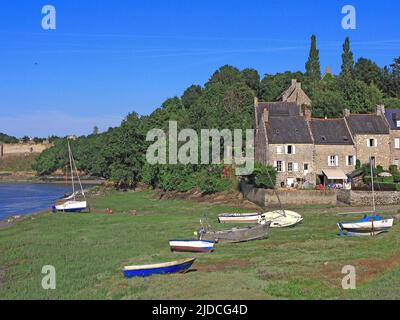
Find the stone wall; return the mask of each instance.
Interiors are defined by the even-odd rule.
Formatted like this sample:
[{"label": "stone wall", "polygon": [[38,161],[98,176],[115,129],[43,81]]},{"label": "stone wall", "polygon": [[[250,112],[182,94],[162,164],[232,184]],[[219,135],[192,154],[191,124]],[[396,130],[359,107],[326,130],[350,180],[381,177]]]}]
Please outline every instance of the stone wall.
[{"label": "stone wall", "polygon": [[391,164],[395,164],[397,159],[397,164],[400,169],[400,149],[396,149],[395,141],[396,137],[398,139],[400,139],[400,130],[390,130],[390,139],[391,157]]},{"label": "stone wall", "polygon": [[[327,169],[341,169],[344,173],[349,174],[355,170],[356,156],[356,151],[354,145],[315,145],[315,169],[318,175],[322,174],[322,170]],[[338,156],[338,167],[330,167],[328,164],[328,158],[331,156]],[[347,165],[347,156],[354,156],[354,165],[350,166]]]},{"label": "stone wall", "polygon": [[[386,170],[392,164],[390,142],[390,135],[357,135],[354,140],[355,140],[357,153],[357,157],[363,165],[369,163],[370,159],[370,155],[376,159],[376,164],[383,166]],[[369,139],[377,139],[377,147],[368,147],[367,143]]]},{"label": "stone wall", "polygon": [[[281,201],[283,206],[292,206],[315,205],[337,205],[337,190],[331,190],[318,191],[314,190],[278,190],[277,192]],[[256,188],[253,186],[243,182],[241,185],[241,190],[244,196],[250,201],[262,207],[275,207],[279,206],[279,201],[274,191],[265,189]]]},{"label": "stone wall", "polygon": [[36,144],[24,143],[20,143],[16,144],[4,144],[0,145],[0,157],[2,156],[15,155],[24,154],[37,153],[41,153],[45,150],[51,146],[49,143]]},{"label": "stone wall", "polygon": [[[342,190],[338,190],[338,201],[339,201],[352,206],[372,206],[373,199],[371,191],[364,191]],[[375,199],[376,205],[396,205],[400,204],[400,192],[396,191],[375,191]]]}]

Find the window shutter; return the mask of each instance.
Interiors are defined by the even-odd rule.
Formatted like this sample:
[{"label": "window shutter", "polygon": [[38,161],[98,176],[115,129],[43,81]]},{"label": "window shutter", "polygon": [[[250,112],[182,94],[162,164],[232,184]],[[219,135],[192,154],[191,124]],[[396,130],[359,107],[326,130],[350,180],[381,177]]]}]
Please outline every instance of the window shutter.
[{"label": "window shutter", "polygon": [[282,153],[282,148],[283,147],[279,146],[277,148],[277,154],[281,155]]},{"label": "window shutter", "polygon": [[295,154],[296,154],[296,148],[293,144],[292,149],[292,153]]},{"label": "window shutter", "polygon": [[294,172],[298,172],[299,170],[299,164],[298,163],[294,163],[293,166],[293,168]]},{"label": "window shutter", "polygon": [[398,138],[396,138],[395,141],[395,147],[396,149],[400,149],[400,139]]},{"label": "window shutter", "polygon": [[277,161],[274,161],[274,168],[277,169]]},{"label": "window shutter", "polygon": [[286,165],[285,161],[282,161],[282,172],[286,172]]},{"label": "window shutter", "polygon": [[346,165],[349,166],[350,164],[350,156],[346,156]]},{"label": "window shutter", "polygon": [[335,165],[338,166],[339,166],[339,157],[337,156],[335,156]]},{"label": "window shutter", "polygon": [[328,158],[327,162],[328,166],[331,166],[330,160],[330,156],[328,156]]},{"label": "window shutter", "polygon": [[374,147],[377,147],[378,145],[378,143],[377,139],[374,139]]}]

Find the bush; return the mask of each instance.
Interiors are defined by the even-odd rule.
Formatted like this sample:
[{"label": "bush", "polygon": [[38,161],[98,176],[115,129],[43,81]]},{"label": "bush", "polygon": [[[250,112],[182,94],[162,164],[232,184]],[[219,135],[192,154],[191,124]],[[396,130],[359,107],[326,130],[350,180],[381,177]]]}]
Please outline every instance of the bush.
[{"label": "bush", "polygon": [[362,165],[361,166],[361,161],[358,159],[357,158],[356,163],[355,169],[357,170],[361,169]]},{"label": "bush", "polygon": [[158,186],[163,189],[167,191],[174,191],[185,192],[192,189],[196,187],[196,180],[193,168],[191,166],[177,165],[164,165],[160,167],[159,175],[158,179],[156,177],[155,181],[159,179]]},{"label": "bush", "polygon": [[204,194],[211,194],[228,190],[232,187],[232,181],[228,178],[222,177],[223,171],[223,167],[215,165],[214,166],[210,166],[203,169],[198,172],[197,177],[197,184],[198,186]]},{"label": "bush", "polygon": [[275,168],[271,166],[266,166],[262,164],[256,162],[253,177],[253,183],[254,183],[256,187],[261,188],[271,189],[275,188],[276,182],[276,177],[277,173]]}]

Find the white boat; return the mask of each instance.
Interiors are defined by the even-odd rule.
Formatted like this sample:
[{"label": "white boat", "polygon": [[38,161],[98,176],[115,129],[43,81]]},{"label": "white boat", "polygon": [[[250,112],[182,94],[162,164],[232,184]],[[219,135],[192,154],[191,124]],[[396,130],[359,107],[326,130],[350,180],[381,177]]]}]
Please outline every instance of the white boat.
[{"label": "white boat", "polygon": [[215,242],[214,241],[198,240],[170,240],[169,243],[171,251],[178,252],[211,252],[214,250],[214,246]]},{"label": "white boat", "polygon": [[[69,140],[68,138],[67,142],[68,146],[69,158],[69,164],[71,172],[71,176],[72,194],[69,196],[59,200],[56,203],[53,207],[53,211],[57,212],[80,212],[84,211],[89,208],[87,203],[85,193],[81,183],[75,161],[72,152]],[[76,191],[75,188],[74,171],[75,171],[80,188],[80,191]]]},{"label": "white boat", "polygon": [[384,219],[378,216],[365,216],[364,218],[358,221],[347,223],[338,223],[338,225],[341,235],[362,236],[374,236],[380,234],[384,232],[388,232],[392,227],[394,222],[394,218]]},{"label": "white boat", "polygon": [[261,213],[223,213],[218,216],[218,219],[220,223],[239,223],[254,224],[258,223],[261,219]]},{"label": "white boat", "polygon": [[269,212],[261,214],[263,215],[260,216],[267,221],[271,221],[271,223],[270,227],[273,228],[287,228],[296,226],[304,220],[302,216],[299,214],[295,212],[286,210],[278,210]]}]

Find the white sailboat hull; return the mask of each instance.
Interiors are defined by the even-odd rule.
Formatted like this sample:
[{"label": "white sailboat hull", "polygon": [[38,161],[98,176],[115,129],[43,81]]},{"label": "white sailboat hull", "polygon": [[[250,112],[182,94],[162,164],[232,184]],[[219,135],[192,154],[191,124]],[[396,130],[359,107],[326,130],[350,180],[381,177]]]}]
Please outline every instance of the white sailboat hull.
[{"label": "white sailboat hull", "polygon": [[261,217],[267,221],[271,221],[271,228],[286,228],[293,227],[300,223],[304,220],[302,216],[299,214],[295,212],[286,210],[275,210],[277,211],[268,212],[261,215]]},{"label": "white sailboat hull", "polygon": [[362,222],[348,223],[344,223],[340,224],[341,229],[344,230],[351,232],[358,233],[376,233],[389,230],[393,225],[394,221],[394,219],[385,219],[387,220],[375,221]]},{"label": "white sailboat hull", "polygon": [[242,214],[236,213],[232,213],[234,214],[222,214],[218,216],[218,219],[220,223],[239,223],[252,224],[256,224],[260,222],[261,220],[261,214],[259,213],[246,213]]},{"label": "white sailboat hull", "polygon": [[66,212],[79,212],[83,211],[87,209],[87,201],[79,201],[69,200],[65,202],[57,205],[56,204],[56,209],[57,211]]}]

